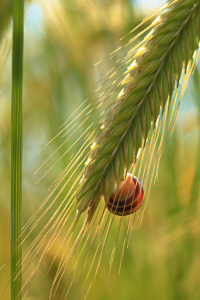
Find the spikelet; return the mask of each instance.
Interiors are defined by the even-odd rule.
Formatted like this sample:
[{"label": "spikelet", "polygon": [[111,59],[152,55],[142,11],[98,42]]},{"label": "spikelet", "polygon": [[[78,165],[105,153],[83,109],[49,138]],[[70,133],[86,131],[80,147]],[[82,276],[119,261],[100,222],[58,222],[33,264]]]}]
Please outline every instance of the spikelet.
[{"label": "spikelet", "polygon": [[[93,102],[85,101],[64,125],[56,138],[60,135],[67,136],[67,140],[77,133],[81,126],[92,119],[93,115],[100,115],[99,119],[78,135],[77,141],[62,156],[69,154],[71,150],[82,139],[82,144],[69,163],[54,183],[49,193],[37,211],[23,229],[24,241],[34,232],[47,214],[48,219],[36,237],[30,245],[23,260],[24,267],[26,272],[31,261],[39,254],[38,264],[29,274],[24,284],[23,291],[25,296],[32,281],[45,256],[59,240],[64,231],[64,236],[49,268],[51,268],[58,256],[61,256],[51,290],[49,298],[54,299],[63,279],[66,289],[62,299],[66,299],[73,288],[75,292],[81,299],[88,294],[92,281],[87,287],[87,280],[91,271],[95,281],[113,222],[118,222],[118,227],[110,261],[110,271],[113,263],[120,231],[124,220],[126,224],[124,231],[124,243],[121,251],[120,270],[125,246],[129,242],[136,216],[142,218],[148,199],[151,186],[156,180],[161,156],[168,137],[172,134],[182,96],[190,76],[197,64],[200,33],[200,0],[174,0],[163,6],[159,11],[159,16],[154,13],[155,20],[147,28],[148,33],[145,38],[129,51],[126,56],[116,62],[116,68],[102,79],[102,91]],[[141,211],[129,216],[117,216],[106,209],[108,199],[127,172],[134,174],[143,183],[146,202]],[[122,66],[129,66],[122,75],[118,75]],[[43,175],[43,177],[54,167],[61,158]],[[57,150],[43,163],[46,164],[57,151]],[[130,44],[140,35],[130,40]],[[114,94],[114,101],[109,101]],[[64,147],[64,141],[59,148]],[[101,89],[96,90],[97,95]]]},{"label": "spikelet", "polygon": [[[81,202],[78,207],[77,216],[91,206],[88,216],[88,222],[91,220],[94,210],[102,194],[106,198],[110,196],[115,185],[121,181],[124,172],[128,171],[131,165],[136,162],[136,158],[138,151],[142,146],[143,140],[146,141],[151,125],[151,121],[155,125],[160,112],[160,107],[164,111],[167,101],[170,103],[174,89],[179,84],[183,67],[187,68],[190,59],[194,52],[198,47],[199,37],[197,29],[198,20],[197,9],[199,3],[196,1],[190,1],[190,5],[186,5],[187,1],[179,1],[173,5],[173,14],[171,9],[166,11],[154,22],[155,25],[151,32],[144,40],[142,47],[136,50],[132,57],[134,63],[130,68],[129,72],[125,78],[123,90],[117,100],[113,103],[103,121],[102,127],[95,134],[95,147],[92,148],[89,157],[89,164],[85,167],[84,176],[77,199]],[[121,170],[113,167],[120,161],[121,165]]]}]

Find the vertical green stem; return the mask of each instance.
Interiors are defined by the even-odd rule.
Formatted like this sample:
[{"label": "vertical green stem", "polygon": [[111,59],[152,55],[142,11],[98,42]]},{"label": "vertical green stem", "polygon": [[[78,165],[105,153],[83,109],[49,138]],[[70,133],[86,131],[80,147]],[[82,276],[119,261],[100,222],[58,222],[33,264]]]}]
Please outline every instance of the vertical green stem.
[{"label": "vertical green stem", "polygon": [[21,299],[22,279],[22,268],[21,264],[22,258],[22,252],[20,235],[21,233],[21,220],[22,198],[22,122],[22,100],[23,78],[23,39],[24,17],[24,0],[13,0],[13,36],[12,59],[12,105],[11,128],[11,300]]},{"label": "vertical green stem", "polygon": [[[198,205],[199,193],[200,172],[200,129],[199,127],[198,134],[198,148],[196,162],[196,168],[194,173],[194,177],[191,190],[190,202],[190,206],[192,210],[196,209],[195,204],[196,206]],[[194,99],[196,103],[198,115],[198,120],[200,125],[200,100],[199,102],[200,88],[199,83],[200,77],[200,73],[197,67],[196,69],[193,78],[195,86],[194,93]]]}]

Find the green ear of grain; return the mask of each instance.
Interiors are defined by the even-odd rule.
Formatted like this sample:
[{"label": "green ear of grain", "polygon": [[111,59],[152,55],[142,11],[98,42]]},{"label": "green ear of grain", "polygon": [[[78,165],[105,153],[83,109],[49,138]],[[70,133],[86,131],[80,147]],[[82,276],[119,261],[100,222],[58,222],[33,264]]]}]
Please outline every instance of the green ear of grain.
[{"label": "green ear of grain", "polygon": [[24,16],[24,0],[13,0],[13,37],[12,60],[12,106],[11,129],[11,299],[14,300],[18,299],[18,300],[22,299],[21,291],[22,289],[22,268],[21,264],[22,260],[21,234],[22,200],[22,99],[23,77],[23,38]]},{"label": "green ear of grain", "polygon": [[104,121],[104,131],[100,130],[97,134],[95,152],[91,154],[91,160],[90,165],[86,167],[84,176],[78,197],[78,201],[83,201],[85,205],[81,212],[87,208],[100,191],[105,198],[110,195],[113,189],[114,185],[120,181],[125,171],[128,170],[131,164],[136,162],[137,153],[143,142],[145,144],[152,121],[154,126],[160,113],[160,107],[164,111],[167,100],[171,100],[174,89],[179,83],[183,70],[193,58],[194,51],[198,49],[199,43],[200,22],[199,17],[200,5],[200,1],[196,0],[177,0],[162,12],[160,21],[155,24],[152,35],[146,39],[144,44],[145,50],[142,55],[133,57],[136,61],[137,65],[135,75],[133,70],[130,71],[130,75],[126,82],[123,95],[118,101],[118,105],[113,105]]}]

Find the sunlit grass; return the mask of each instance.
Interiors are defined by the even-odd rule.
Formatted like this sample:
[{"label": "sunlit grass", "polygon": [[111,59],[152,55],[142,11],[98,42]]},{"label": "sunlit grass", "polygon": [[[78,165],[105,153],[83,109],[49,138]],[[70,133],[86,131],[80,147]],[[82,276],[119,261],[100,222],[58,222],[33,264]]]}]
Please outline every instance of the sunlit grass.
[{"label": "sunlit grass", "polygon": [[[161,164],[158,181],[152,190],[143,221],[142,226],[137,225],[131,239],[129,248],[125,250],[120,277],[118,273],[121,254],[117,253],[110,278],[108,279],[109,260],[113,244],[108,244],[96,282],[87,299],[182,299],[199,299],[198,275],[199,255],[200,250],[199,239],[200,230],[199,225],[199,195],[197,191],[195,208],[189,209],[193,183],[199,192],[199,176],[194,177],[195,172],[200,166],[196,159],[198,153],[196,139],[199,128],[199,121],[193,123],[192,129],[190,120],[194,120],[194,115],[189,115],[186,123],[184,114],[180,114],[176,132],[172,139],[166,159],[161,160]],[[70,5],[62,12],[67,23],[71,16],[69,27],[75,40],[78,56],[74,55],[74,62],[69,59],[71,53],[65,38],[65,27],[59,29],[62,35],[58,35],[50,29],[53,24],[50,17],[44,19],[37,37],[30,34],[32,28],[26,28],[27,40],[25,40],[25,75],[24,132],[24,200],[23,207],[24,223],[38,207],[39,203],[45,196],[55,174],[59,174],[68,162],[69,158],[59,164],[48,178],[36,185],[37,179],[32,175],[41,164],[59,145],[55,142],[39,155],[39,151],[58,131],[59,127],[73,111],[95,88],[95,83],[99,77],[99,73],[103,73],[112,66],[112,62],[108,60],[109,67],[105,62],[95,69],[92,65],[119,45],[119,38],[134,27],[132,19],[135,13],[124,8],[121,20],[116,17],[116,11],[102,5],[99,12],[89,7],[81,6],[81,1],[73,12],[77,19],[81,19],[79,26],[75,23]],[[8,208],[10,188],[9,181],[9,150],[10,127],[9,110],[9,89],[7,80],[2,89],[4,95],[0,104],[2,109],[0,114],[1,156],[0,175],[5,180],[1,180],[0,204],[1,236],[3,240],[3,249],[0,249],[0,265],[9,258],[9,219]],[[59,243],[48,254],[39,272],[39,280],[35,281],[30,292],[30,299],[48,299],[48,294],[59,258],[46,277],[46,272],[59,246]],[[189,91],[182,103],[190,103],[192,97]],[[0,281],[4,280],[5,268],[0,271]],[[65,281],[62,282],[60,298],[65,287]],[[199,79],[194,85],[193,90],[197,90]],[[120,239],[119,243],[119,253],[123,247]],[[182,128],[183,123],[191,130]],[[97,13],[100,19],[93,17]],[[32,267],[36,266],[33,260]],[[83,21],[83,8],[85,20]],[[62,155],[61,150],[57,156]],[[109,18],[112,14],[111,23]],[[92,26],[93,22],[97,25]],[[43,284],[41,289],[41,280]]]}]

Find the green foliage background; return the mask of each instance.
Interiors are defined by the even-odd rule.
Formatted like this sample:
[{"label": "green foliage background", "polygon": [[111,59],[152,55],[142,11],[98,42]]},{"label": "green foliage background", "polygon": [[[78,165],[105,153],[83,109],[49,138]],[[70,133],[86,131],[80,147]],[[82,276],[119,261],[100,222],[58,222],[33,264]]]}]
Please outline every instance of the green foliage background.
[{"label": "green foliage background", "polygon": [[[25,34],[24,63],[24,129],[23,172],[23,224],[27,221],[46,195],[54,177],[59,174],[71,157],[65,157],[47,178],[36,185],[37,178],[33,174],[47,157],[60,145],[59,141],[50,144],[41,154],[37,154],[43,146],[57,134],[59,128],[80,104],[95,90],[97,80],[114,65],[114,60],[105,59],[99,66],[94,67],[95,63],[124,43],[119,39],[136,26],[147,13],[142,11],[135,1],[126,0],[108,1],[79,0],[75,1],[58,0],[46,1],[26,1]],[[182,101],[176,126],[167,155],[161,161],[158,180],[152,189],[142,224],[136,227],[129,246],[125,251],[121,275],[118,276],[119,257],[115,259],[110,278],[107,278],[109,259],[113,244],[107,245],[95,286],[90,293],[88,299],[199,299],[200,245],[200,143],[200,84],[199,67],[191,80]],[[4,288],[9,279],[10,235],[10,131],[11,81],[11,1],[3,0],[0,5],[0,150],[0,290]],[[56,246],[50,253],[40,269],[38,279],[34,283],[27,299],[48,299],[48,293],[54,274],[52,269],[46,278],[45,267],[50,263],[56,252]],[[2,294],[2,299],[10,299],[9,288]],[[62,153],[61,149],[57,154],[57,159]],[[6,261],[6,267],[1,267]],[[71,142],[65,148],[70,146]]]}]

